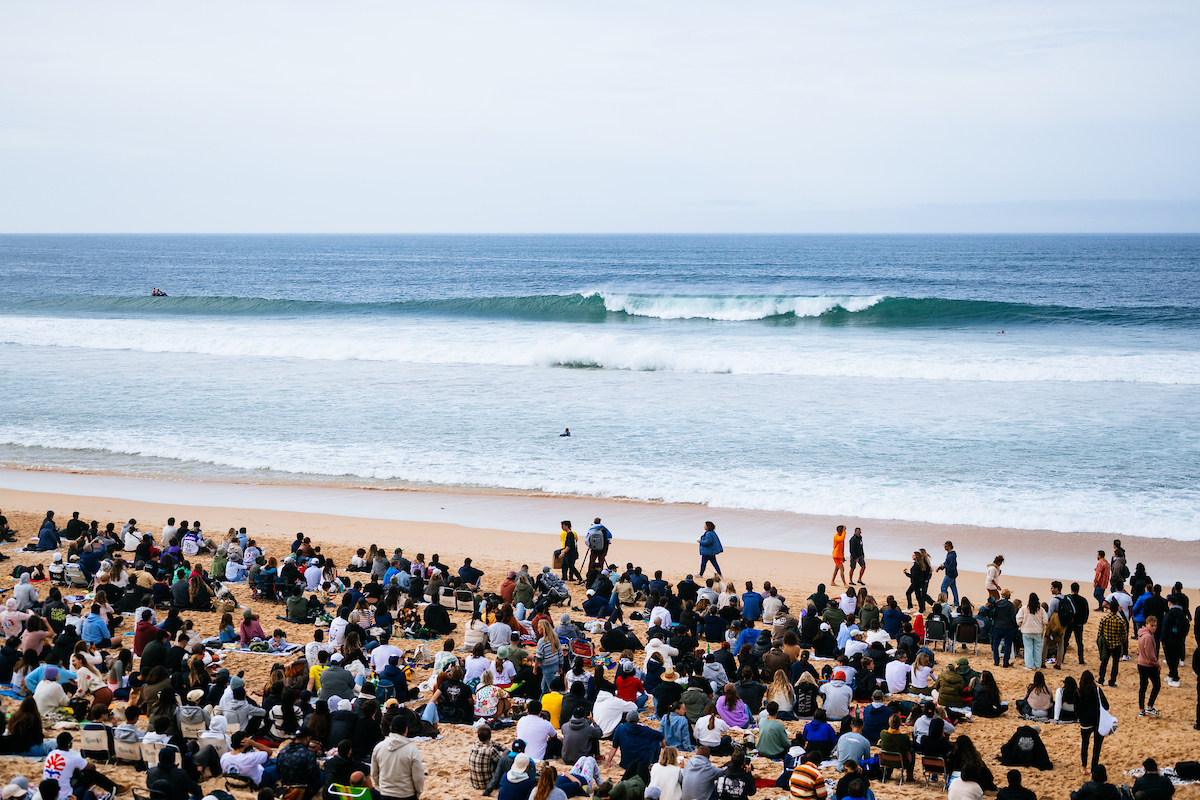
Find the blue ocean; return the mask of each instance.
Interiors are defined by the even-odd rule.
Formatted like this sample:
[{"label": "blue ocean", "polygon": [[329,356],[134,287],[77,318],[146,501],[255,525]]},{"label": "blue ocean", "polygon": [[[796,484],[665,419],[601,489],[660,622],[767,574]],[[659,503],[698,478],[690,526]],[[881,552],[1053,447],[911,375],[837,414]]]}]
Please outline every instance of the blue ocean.
[{"label": "blue ocean", "polygon": [[1200,539],[1200,236],[50,236],[0,236],[0,465],[188,480],[519,490],[872,518]]}]

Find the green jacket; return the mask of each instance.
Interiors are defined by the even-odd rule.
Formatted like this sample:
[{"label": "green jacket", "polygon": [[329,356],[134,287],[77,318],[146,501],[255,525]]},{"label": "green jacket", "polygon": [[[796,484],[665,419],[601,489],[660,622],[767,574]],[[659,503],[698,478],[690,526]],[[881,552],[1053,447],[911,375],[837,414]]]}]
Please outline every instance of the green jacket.
[{"label": "green jacket", "polygon": [[757,741],[757,750],[763,756],[769,758],[779,758],[790,749],[791,743],[787,730],[783,723],[776,719],[768,718],[761,723]]}]

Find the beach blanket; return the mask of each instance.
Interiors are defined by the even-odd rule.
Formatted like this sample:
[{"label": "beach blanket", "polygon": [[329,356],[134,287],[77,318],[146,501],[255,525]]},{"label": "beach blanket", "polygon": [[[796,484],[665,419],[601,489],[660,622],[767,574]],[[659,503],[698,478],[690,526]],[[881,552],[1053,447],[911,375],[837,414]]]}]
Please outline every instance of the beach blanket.
[{"label": "beach blanket", "polygon": [[247,646],[230,647],[222,646],[205,645],[206,650],[210,650],[224,654],[235,653],[244,653],[262,655],[281,656],[290,655],[294,653],[303,651],[304,645],[293,643],[288,643],[285,649],[273,652],[252,650]]},{"label": "beach blanket", "polygon": [[[1200,780],[1188,780],[1180,779],[1176,774],[1173,768],[1167,767],[1160,767],[1158,772],[1162,775],[1169,778],[1175,786],[1182,786],[1187,785],[1200,784]],[[1127,771],[1125,774],[1135,778],[1142,777],[1144,774],[1142,767]]]},{"label": "beach blanket", "polygon": [[7,687],[0,690],[0,696],[8,697],[12,699],[23,700],[24,696],[12,689]]}]

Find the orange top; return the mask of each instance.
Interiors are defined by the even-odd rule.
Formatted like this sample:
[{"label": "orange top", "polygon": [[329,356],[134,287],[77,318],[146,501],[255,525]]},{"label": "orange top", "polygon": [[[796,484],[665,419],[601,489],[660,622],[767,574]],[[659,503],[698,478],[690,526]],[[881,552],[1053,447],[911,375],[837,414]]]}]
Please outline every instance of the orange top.
[{"label": "orange top", "polygon": [[846,535],[844,531],[840,532],[835,532],[833,540],[833,545],[832,558],[839,560],[844,560],[844,543]]}]

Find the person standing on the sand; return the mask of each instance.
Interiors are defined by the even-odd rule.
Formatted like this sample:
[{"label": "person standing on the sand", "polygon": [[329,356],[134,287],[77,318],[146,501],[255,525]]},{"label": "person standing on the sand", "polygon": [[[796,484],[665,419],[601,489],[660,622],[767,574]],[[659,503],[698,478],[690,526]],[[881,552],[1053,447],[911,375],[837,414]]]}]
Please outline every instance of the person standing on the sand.
[{"label": "person standing on the sand", "polygon": [[705,530],[698,542],[701,560],[699,576],[703,577],[706,566],[710,560],[716,572],[716,576],[718,580],[722,579],[721,569],[715,557],[723,552],[723,547],[715,530],[715,523],[706,520]]},{"label": "person standing on the sand", "polygon": [[833,540],[832,556],[834,563],[834,571],[830,583],[831,587],[836,586],[838,576],[840,573],[843,585],[848,585],[844,570],[844,553],[846,534],[845,525],[838,525]]}]

